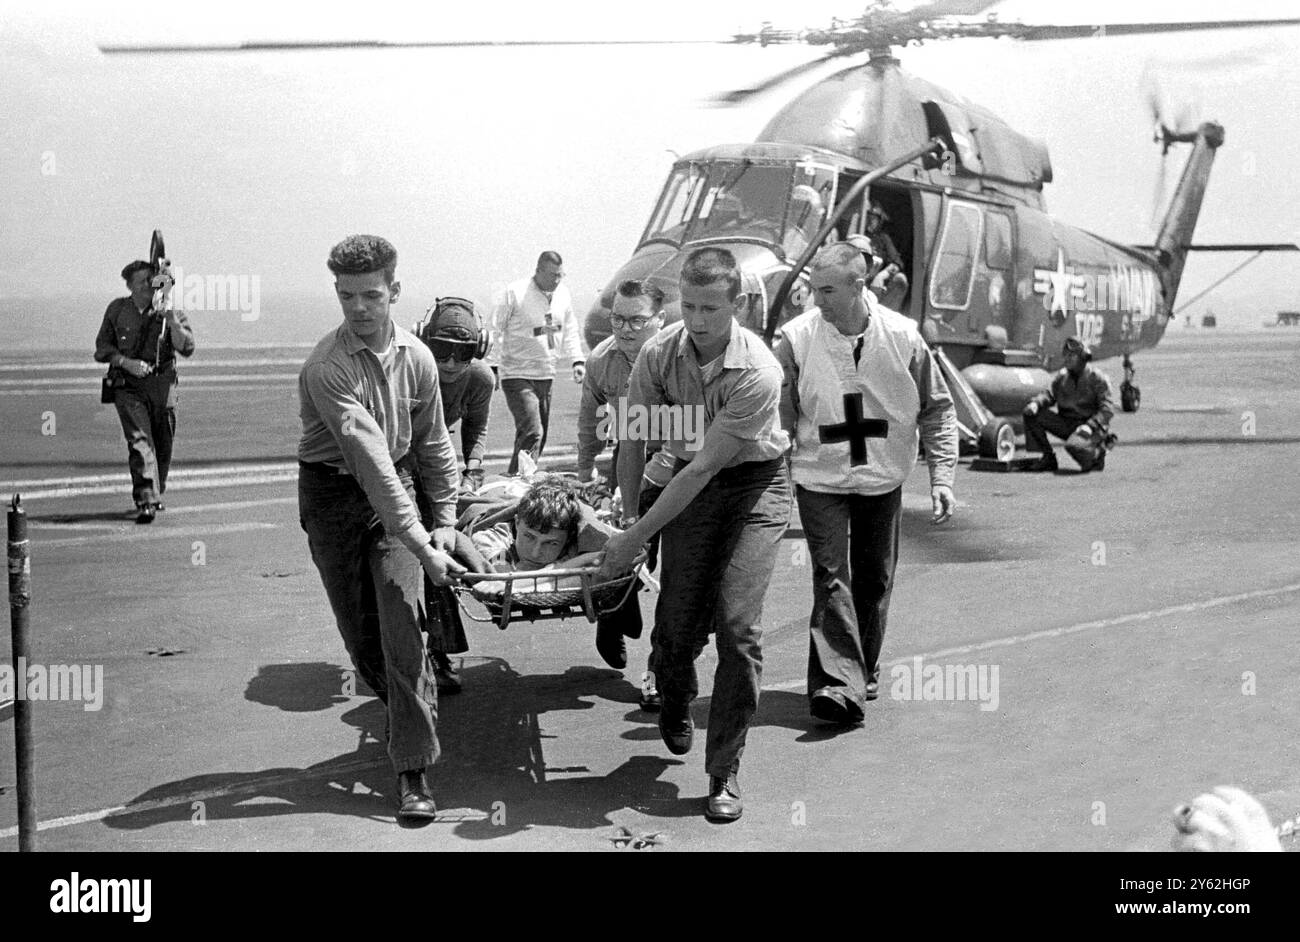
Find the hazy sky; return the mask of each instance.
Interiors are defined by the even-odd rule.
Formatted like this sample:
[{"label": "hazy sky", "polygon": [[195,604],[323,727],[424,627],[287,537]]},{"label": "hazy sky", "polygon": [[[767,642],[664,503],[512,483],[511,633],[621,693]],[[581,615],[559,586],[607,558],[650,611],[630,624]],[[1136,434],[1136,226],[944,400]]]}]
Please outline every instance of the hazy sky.
[{"label": "hazy sky", "polygon": [[[540,249],[564,252],[574,294],[588,300],[634,248],[675,152],[752,138],[791,95],[841,64],[736,109],[707,108],[704,98],[816,56],[811,48],[710,45],[629,48],[348,51],[106,57],[96,42],[172,42],[283,38],[720,38],[767,21],[797,29],[860,12],[855,3],[663,0],[626,13],[611,3],[470,3],[455,11],[370,1],[360,21],[355,3],[282,6],[264,1],[206,5],[198,10],[124,1],[108,12],[93,6],[0,4],[0,109],[7,129],[0,147],[0,197],[6,213],[0,233],[0,319],[13,343],[30,346],[51,327],[16,310],[32,297],[113,296],[122,292],[117,272],[128,259],[145,254],[151,229],[163,228],[171,255],[190,273],[259,276],[264,310],[305,298],[333,304],[324,258],[332,242],[353,231],[380,232],[399,247],[406,319],[413,321],[436,294],[464,294],[485,301],[507,281],[527,274]],[[1219,119],[1227,128],[1197,233],[1198,241],[1300,241],[1300,193],[1292,174],[1299,154],[1300,28],[1027,44],[1006,40],[932,44],[899,52],[904,67],[980,102],[1049,145],[1057,179],[1046,191],[1054,215],[1118,240],[1148,242],[1158,155],[1139,85],[1144,70],[1154,64],[1174,98],[1199,101],[1201,117]],[[1128,21],[1300,15],[1288,0],[1052,3],[1027,1],[1000,5],[1001,16],[1035,22]],[[1300,308],[1300,257],[1261,260],[1211,302],[1256,323],[1279,307]],[[1245,257],[1196,259],[1183,285],[1183,300]],[[277,326],[269,315],[258,322],[223,324],[222,338],[256,342]]]}]

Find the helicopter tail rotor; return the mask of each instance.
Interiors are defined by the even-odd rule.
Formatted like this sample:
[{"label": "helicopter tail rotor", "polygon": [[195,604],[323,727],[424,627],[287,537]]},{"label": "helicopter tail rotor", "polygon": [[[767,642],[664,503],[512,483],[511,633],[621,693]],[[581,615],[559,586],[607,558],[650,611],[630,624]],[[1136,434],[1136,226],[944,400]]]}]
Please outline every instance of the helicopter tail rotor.
[{"label": "helicopter tail rotor", "polygon": [[1149,63],[1140,80],[1153,127],[1153,141],[1162,146],[1153,193],[1152,228],[1159,226],[1167,199],[1169,150],[1174,143],[1194,143],[1201,120],[1200,94],[1197,87],[1181,82],[1177,93],[1171,93],[1168,86]]}]

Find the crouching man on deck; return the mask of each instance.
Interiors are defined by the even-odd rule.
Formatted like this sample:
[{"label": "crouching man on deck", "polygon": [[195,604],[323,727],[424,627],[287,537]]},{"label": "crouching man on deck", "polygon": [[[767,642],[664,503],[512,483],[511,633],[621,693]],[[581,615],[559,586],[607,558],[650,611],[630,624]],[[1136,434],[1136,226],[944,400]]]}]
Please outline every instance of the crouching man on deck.
[{"label": "crouching man on deck", "polygon": [[1023,412],[1027,450],[1040,452],[1042,456],[1028,471],[1056,471],[1058,463],[1048,437],[1049,432],[1065,440],[1065,450],[1078,462],[1082,472],[1104,470],[1106,453],[1115,441],[1108,428],[1114,411],[1110,380],[1090,364],[1091,355],[1086,345],[1078,338],[1068,337],[1062,347],[1065,366],[1054,377],[1049,388],[1029,402]]},{"label": "crouching man on deck", "polygon": [[[298,449],[300,518],[347,651],[359,675],[387,706],[387,749],[398,776],[399,823],[419,826],[437,815],[424,772],[438,758],[436,685],[422,638],[419,611],[422,569],[434,585],[449,585],[464,568],[451,559],[459,475],[453,445],[445,424],[434,357],[423,342],[391,321],[389,306],[397,300],[401,285],[395,280],[396,250],[377,236],[351,236],[332,248],[328,261],[345,321],[318,344],[304,364],[299,379],[303,432]],[[420,523],[412,478],[417,472],[432,509],[434,528],[432,534]]]}]

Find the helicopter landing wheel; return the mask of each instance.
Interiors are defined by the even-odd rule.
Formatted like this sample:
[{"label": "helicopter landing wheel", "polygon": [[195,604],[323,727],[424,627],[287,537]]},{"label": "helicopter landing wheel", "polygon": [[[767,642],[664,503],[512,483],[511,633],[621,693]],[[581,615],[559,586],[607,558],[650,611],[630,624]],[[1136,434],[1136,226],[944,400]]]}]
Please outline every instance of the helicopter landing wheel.
[{"label": "helicopter landing wheel", "polygon": [[978,444],[978,452],[980,457],[1006,462],[1014,457],[1016,449],[1016,438],[1014,429],[1010,422],[1000,419],[993,419],[984,425],[980,432]]},{"label": "helicopter landing wheel", "polygon": [[1138,411],[1141,403],[1141,393],[1139,387],[1127,381],[1123,381],[1120,387],[1120,395],[1122,411],[1129,413],[1134,413]]}]

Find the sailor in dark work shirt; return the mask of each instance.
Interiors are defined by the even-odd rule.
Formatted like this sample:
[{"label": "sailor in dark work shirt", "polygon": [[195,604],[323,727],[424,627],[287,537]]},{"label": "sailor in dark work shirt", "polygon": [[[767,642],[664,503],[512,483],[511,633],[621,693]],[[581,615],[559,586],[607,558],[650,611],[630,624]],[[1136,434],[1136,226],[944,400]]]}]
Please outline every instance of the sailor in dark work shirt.
[{"label": "sailor in dark work shirt", "polygon": [[[483,484],[484,472],[482,467],[495,377],[482,358],[487,348],[484,328],[475,315],[472,302],[462,298],[439,298],[412,331],[432,350],[437,367],[444,420],[448,430],[460,420],[463,458],[462,491],[475,492]],[[469,647],[457,602],[449,590],[435,586],[425,580],[425,608],[428,651],[439,690],[452,693],[462,690],[461,674],[448,655],[465,653]],[[417,481],[417,500],[425,526],[431,526],[431,507]]]},{"label": "sailor in dark work shirt", "polygon": [[176,354],[189,358],[195,350],[194,334],[183,312],[173,310],[153,311],[153,291],[149,263],[139,259],[128,264],[121,272],[131,294],[109,303],[96,340],[95,361],[108,364],[125,374],[125,386],[116,389],[115,404],[128,446],[128,459],[138,523],[149,524],[163,507],[160,499],[165,490],[175,435],[177,395]]},{"label": "sailor in dark work shirt", "polygon": [[1023,415],[1025,426],[1026,450],[1040,452],[1042,457],[1029,469],[1037,471],[1056,471],[1058,464],[1048,437],[1048,432],[1065,440],[1066,451],[1078,462],[1083,472],[1104,470],[1107,447],[1115,440],[1108,432],[1114,409],[1110,379],[1090,364],[1091,352],[1079,338],[1069,337],[1064,341],[1062,349],[1065,365],[1054,377],[1048,390],[1038,395],[1026,405]]}]

